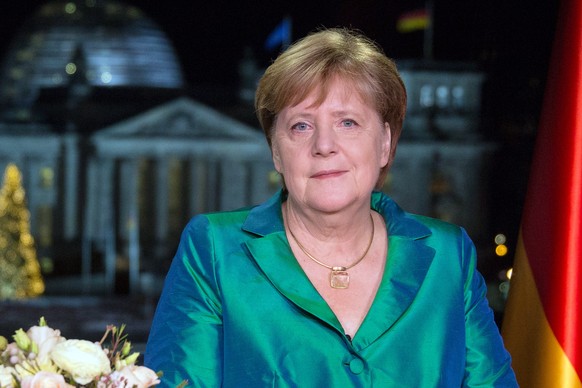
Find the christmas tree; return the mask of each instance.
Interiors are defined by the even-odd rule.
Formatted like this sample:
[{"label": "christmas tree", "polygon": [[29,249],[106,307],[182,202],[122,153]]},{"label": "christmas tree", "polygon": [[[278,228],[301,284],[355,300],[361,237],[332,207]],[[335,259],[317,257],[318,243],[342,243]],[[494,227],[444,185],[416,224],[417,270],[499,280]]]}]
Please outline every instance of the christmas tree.
[{"label": "christmas tree", "polygon": [[26,204],[25,191],[22,186],[20,170],[13,164],[9,164],[5,171],[3,185],[0,191],[0,299],[8,299],[34,297],[42,294],[45,287],[35,249],[34,239],[30,233],[30,215]]}]

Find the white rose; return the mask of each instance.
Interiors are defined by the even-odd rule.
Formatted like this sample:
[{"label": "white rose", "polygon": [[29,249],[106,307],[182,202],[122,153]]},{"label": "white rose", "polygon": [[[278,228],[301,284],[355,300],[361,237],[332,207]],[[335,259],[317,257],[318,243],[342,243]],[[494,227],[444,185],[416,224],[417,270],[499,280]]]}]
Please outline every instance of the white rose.
[{"label": "white rose", "polygon": [[47,326],[32,326],[27,332],[27,334],[32,341],[37,344],[38,348],[37,361],[38,359],[40,363],[44,363],[53,347],[60,342],[62,342],[66,339],[60,335],[60,331],[51,328]]},{"label": "white rose", "polygon": [[160,381],[156,373],[150,369],[144,366],[129,365],[122,368],[122,369],[111,374],[111,380],[119,385],[123,387],[146,388],[159,384]]},{"label": "white rose", "polygon": [[10,388],[15,387],[15,381],[13,375],[16,372],[13,368],[0,365],[0,387],[5,387]]},{"label": "white rose", "polygon": [[110,362],[100,345],[86,340],[76,340],[74,339],[61,342],[55,345],[50,353],[51,358],[55,364],[70,374],[77,384],[86,385],[97,377],[111,372]]},{"label": "white rose", "polygon": [[75,387],[66,383],[63,376],[59,374],[50,372],[41,371],[32,376],[28,376],[22,379],[21,384],[21,388],[73,388]]}]

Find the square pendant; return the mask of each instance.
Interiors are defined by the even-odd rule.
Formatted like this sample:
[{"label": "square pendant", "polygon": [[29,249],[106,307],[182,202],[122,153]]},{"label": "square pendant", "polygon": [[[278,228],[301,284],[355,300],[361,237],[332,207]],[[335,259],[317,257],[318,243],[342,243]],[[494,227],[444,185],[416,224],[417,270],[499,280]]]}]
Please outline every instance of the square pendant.
[{"label": "square pendant", "polygon": [[330,286],[335,289],[344,289],[348,288],[349,284],[349,275],[347,271],[343,270],[332,270],[330,274]]}]

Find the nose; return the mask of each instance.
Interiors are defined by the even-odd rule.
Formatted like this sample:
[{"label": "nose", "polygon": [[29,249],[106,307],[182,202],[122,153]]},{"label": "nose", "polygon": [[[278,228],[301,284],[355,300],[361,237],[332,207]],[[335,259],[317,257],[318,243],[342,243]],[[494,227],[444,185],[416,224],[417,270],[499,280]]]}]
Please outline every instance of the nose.
[{"label": "nose", "polygon": [[312,138],[313,142],[312,147],[312,151],[314,156],[328,156],[337,153],[337,134],[331,125],[321,125],[316,127],[316,129]]}]

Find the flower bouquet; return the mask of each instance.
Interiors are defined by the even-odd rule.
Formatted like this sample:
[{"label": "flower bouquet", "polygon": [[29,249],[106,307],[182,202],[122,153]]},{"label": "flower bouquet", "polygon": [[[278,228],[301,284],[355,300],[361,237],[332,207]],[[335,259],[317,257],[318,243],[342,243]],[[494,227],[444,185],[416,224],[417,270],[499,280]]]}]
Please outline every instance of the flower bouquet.
[{"label": "flower bouquet", "polygon": [[22,329],[17,330],[12,337],[14,341],[10,342],[4,337],[0,336],[0,387],[21,388],[40,388],[49,387],[68,388],[72,387],[121,388],[137,387],[144,388],[160,384],[159,376],[148,367],[135,365],[140,353],[132,352],[131,345],[124,332],[125,324],[120,327],[108,325],[102,339],[98,342],[76,339],[67,339],[61,336],[60,331],[49,327],[43,316],[37,326],[32,326],[26,332]]}]

